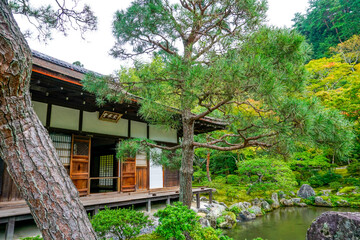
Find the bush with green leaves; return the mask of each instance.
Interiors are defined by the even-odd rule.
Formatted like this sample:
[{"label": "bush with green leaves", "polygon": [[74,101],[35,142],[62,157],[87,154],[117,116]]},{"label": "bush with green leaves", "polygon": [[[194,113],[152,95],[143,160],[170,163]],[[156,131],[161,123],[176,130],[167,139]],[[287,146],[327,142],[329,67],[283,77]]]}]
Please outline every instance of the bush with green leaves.
[{"label": "bush with green leaves", "polygon": [[194,183],[196,183],[200,184],[208,181],[207,177],[207,173],[206,172],[201,170],[200,168],[199,170],[197,170],[193,173]]},{"label": "bush with green leaves", "polygon": [[357,162],[351,163],[347,168],[349,174],[354,177],[360,177],[360,163],[358,160]]},{"label": "bush with green leaves", "polygon": [[264,158],[255,159],[242,161],[238,163],[238,169],[237,171],[240,176],[244,176],[245,175],[249,177],[251,183],[247,191],[249,195],[250,194],[256,192],[265,192],[271,190],[276,190],[280,189],[285,190],[292,190],[297,184],[294,173],[291,170],[287,163],[280,160],[268,158]]},{"label": "bush with green leaves", "polygon": [[240,180],[241,180],[239,176],[235,175],[228,175],[226,178],[226,182],[229,184],[236,185],[240,184]]},{"label": "bush with green leaves", "polygon": [[225,235],[223,235],[221,230],[212,228],[213,227],[209,227],[201,228],[202,227],[198,228],[190,234],[191,239],[194,240],[231,240],[233,239]]},{"label": "bush with green leaves", "polygon": [[323,174],[316,174],[309,178],[309,182],[312,187],[319,187],[323,186],[328,185],[332,182],[337,182],[342,180],[342,176],[339,174],[335,173],[331,171],[329,171]]},{"label": "bush with green leaves", "polygon": [[100,211],[90,219],[92,225],[94,229],[100,237],[104,239],[107,234],[112,234],[116,236],[120,239],[130,239],[138,235],[143,228],[151,225],[151,221],[148,218],[148,216],[145,216],[143,212],[132,210],[134,209],[111,209],[105,208],[105,210]]},{"label": "bush with green leaves", "polygon": [[180,202],[175,202],[174,205],[167,205],[166,208],[160,210],[153,216],[159,217],[160,225],[156,228],[155,232],[166,239],[185,240],[187,236],[188,236],[200,226],[199,222],[199,218],[196,213],[192,210],[185,206]]},{"label": "bush with green leaves", "polygon": [[341,183],[337,182],[331,182],[329,185],[331,189],[336,190],[334,191],[338,191],[342,186]]}]

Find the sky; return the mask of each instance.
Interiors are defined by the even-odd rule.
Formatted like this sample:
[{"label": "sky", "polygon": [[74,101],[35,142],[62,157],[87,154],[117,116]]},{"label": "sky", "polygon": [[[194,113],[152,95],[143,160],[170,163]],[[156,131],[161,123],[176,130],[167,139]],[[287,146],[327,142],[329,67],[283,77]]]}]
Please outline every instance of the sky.
[{"label": "sky", "polygon": [[[112,22],[115,11],[121,9],[126,9],[132,0],[90,0],[85,1],[90,5],[98,19],[98,30],[94,32],[89,32],[85,34],[85,39],[82,39],[80,34],[75,31],[70,31],[67,36],[59,33],[53,32],[53,39],[44,43],[34,39],[27,39],[31,48],[38,51],[67,62],[72,63],[79,60],[87,69],[103,74],[109,74],[123,66],[130,66],[131,62],[121,61],[110,56],[109,52],[114,43],[114,39],[112,35]],[[268,24],[280,27],[291,27],[293,18],[296,12],[305,12],[308,5],[308,0],[268,0],[269,9],[267,14],[268,16]],[[28,29],[27,20],[20,16],[15,16],[22,30]]]}]

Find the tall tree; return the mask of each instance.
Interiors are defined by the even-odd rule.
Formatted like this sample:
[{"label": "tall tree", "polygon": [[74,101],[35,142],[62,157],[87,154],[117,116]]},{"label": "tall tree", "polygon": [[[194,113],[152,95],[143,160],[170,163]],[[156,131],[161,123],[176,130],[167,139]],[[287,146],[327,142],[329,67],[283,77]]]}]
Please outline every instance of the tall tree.
[{"label": "tall tree", "polygon": [[326,56],[330,56],[329,48],[347,40],[352,36],[360,32],[360,25],[358,24],[360,16],[360,0],[334,0],[330,1],[326,0],[309,0],[310,6],[305,14],[296,13],[294,20],[293,18],[295,28],[302,34],[306,36],[308,40],[313,46],[313,58],[317,59]]},{"label": "tall tree", "polygon": [[[37,9],[32,8],[28,1],[12,1],[0,0],[0,120],[0,157],[6,162],[8,171],[28,205],[35,221],[45,239],[97,239],[88,219],[85,209],[80,201],[78,193],[57,155],[56,151],[48,134],[32,108],[29,89],[32,66],[32,58],[31,51],[12,14],[11,10],[13,7],[15,12],[21,12],[25,14],[32,14],[38,19],[51,27],[60,27],[74,16],[80,24],[94,29],[96,20],[89,8],[85,7],[82,14],[76,11],[66,11],[62,4],[59,12],[48,6]],[[50,27],[44,33],[48,36]]]},{"label": "tall tree", "polygon": [[[182,138],[179,145],[172,147],[161,146],[151,143],[144,143],[149,146],[171,151],[181,149],[180,188],[180,200],[190,207],[192,196],[192,183],[194,148],[206,148],[225,151],[254,147],[268,148],[275,145],[290,146],[290,142],[300,138],[307,141],[327,143],[334,141],[339,137],[336,128],[347,130],[345,121],[335,113],[326,112],[311,100],[305,101],[301,99],[301,91],[305,76],[304,62],[307,50],[303,37],[292,31],[263,27],[261,24],[267,8],[264,0],[180,0],[175,2],[166,0],[135,0],[128,9],[116,13],[113,30],[116,41],[111,53],[116,57],[129,58],[153,53],[152,61],[148,63],[136,61],[134,68],[120,70],[116,78],[107,77],[99,78],[89,74],[84,81],[85,88],[98,96],[99,103],[106,101],[128,101],[135,94],[141,96],[139,114],[148,121],[182,130]],[[216,134],[209,141],[199,142],[194,141],[194,123],[207,116],[217,117],[228,123],[230,127],[227,131]],[[330,136],[325,130],[331,131],[335,134]]]}]

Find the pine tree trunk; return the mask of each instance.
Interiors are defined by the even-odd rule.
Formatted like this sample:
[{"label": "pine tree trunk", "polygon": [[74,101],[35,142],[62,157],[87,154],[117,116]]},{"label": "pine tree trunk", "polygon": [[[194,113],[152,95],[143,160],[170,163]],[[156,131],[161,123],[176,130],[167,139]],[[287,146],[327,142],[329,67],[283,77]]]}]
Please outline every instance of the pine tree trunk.
[{"label": "pine tree trunk", "polygon": [[6,162],[8,171],[19,190],[29,206],[34,219],[42,234],[45,239],[97,239],[92,228],[85,210],[80,200],[76,189],[59,159],[47,132],[39,120],[32,107],[29,89],[31,70],[31,52],[13,17],[6,0],[0,0],[0,157]]},{"label": "pine tree trunk", "polygon": [[206,168],[208,181],[211,182],[210,169],[209,170],[210,164],[210,150],[207,154],[207,157]]},{"label": "pine tree trunk", "polygon": [[193,170],[194,148],[193,144],[194,138],[194,121],[190,120],[191,116],[190,110],[185,110],[182,117],[183,126],[182,159],[180,171],[180,193],[179,200],[189,207],[191,206],[192,196],[193,198],[192,189],[192,180]]}]

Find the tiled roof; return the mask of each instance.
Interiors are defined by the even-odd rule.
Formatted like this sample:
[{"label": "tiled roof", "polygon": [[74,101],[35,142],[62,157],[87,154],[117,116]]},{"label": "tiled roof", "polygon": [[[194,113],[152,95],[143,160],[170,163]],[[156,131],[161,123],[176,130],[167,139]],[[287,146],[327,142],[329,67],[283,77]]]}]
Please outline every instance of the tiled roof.
[{"label": "tiled roof", "polygon": [[33,56],[41,59],[66,68],[72,70],[85,74],[88,73],[93,73],[99,76],[103,75],[76,65],[72,64],[69,63],[55,58],[37,51],[36,50],[32,50],[32,54]]}]

